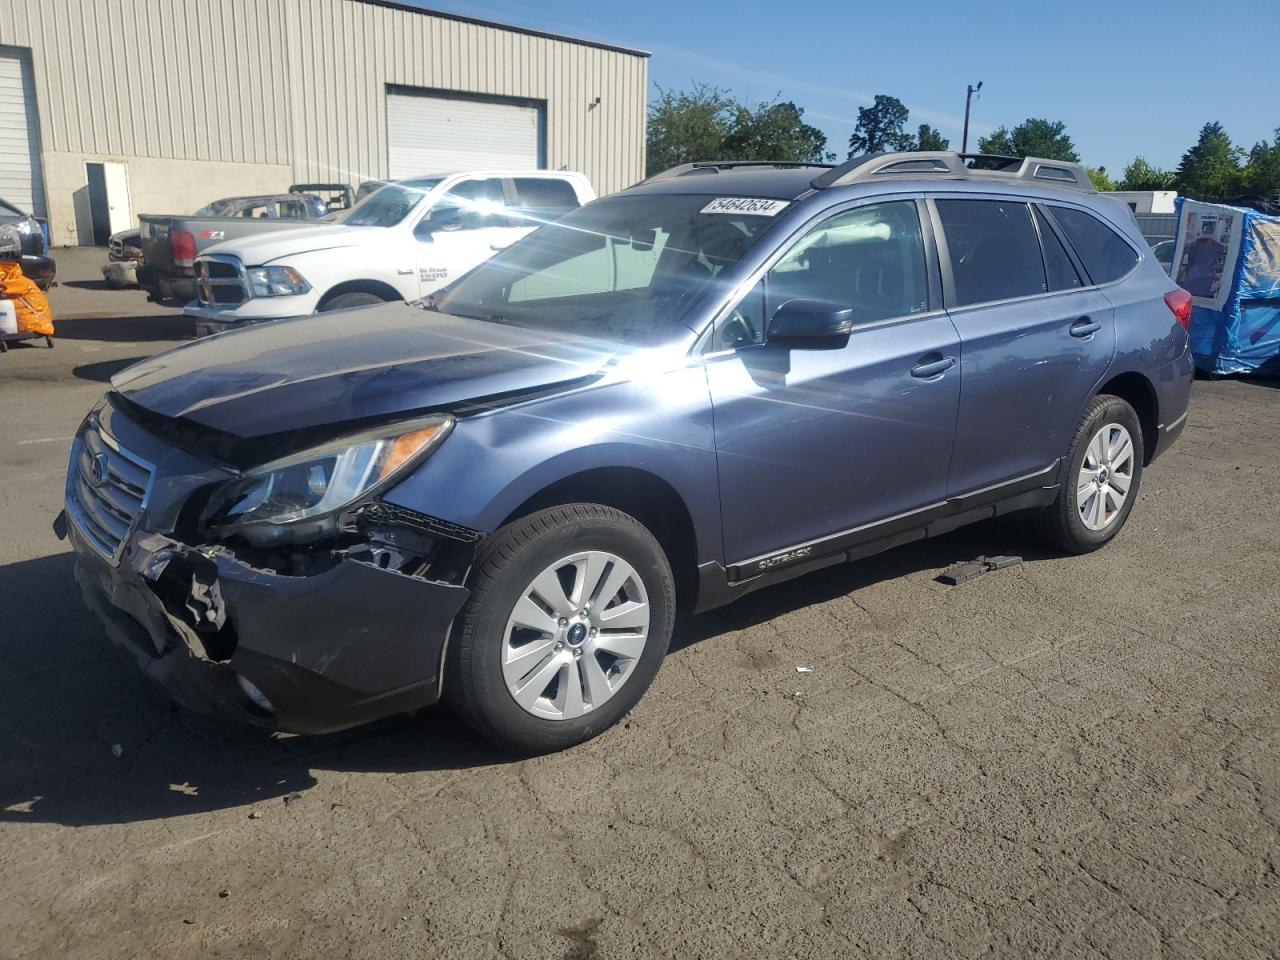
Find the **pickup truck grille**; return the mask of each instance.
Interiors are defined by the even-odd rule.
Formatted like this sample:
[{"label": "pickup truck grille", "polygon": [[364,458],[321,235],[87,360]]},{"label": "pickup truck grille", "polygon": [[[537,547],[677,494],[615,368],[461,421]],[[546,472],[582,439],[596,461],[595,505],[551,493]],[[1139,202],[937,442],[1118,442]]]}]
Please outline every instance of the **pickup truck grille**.
[{"label": "pickup truck grille", "polygon": [[90,545],[105,558],[114,563],[118,560],[122,546],[136,524],[147,501],[154,476],[153,468],[126,450],[91,423],[74,443],[67,480],[66,505],[69,515]]},{"label": "pickup truck grille", "polygon": [[194,266],[197,296],[200,303],[207,307],[235,306],[244,302],[249,296],[244,277],[243,268],[238,258],[230,256],[211,255],[206,257],[197,258]]}]

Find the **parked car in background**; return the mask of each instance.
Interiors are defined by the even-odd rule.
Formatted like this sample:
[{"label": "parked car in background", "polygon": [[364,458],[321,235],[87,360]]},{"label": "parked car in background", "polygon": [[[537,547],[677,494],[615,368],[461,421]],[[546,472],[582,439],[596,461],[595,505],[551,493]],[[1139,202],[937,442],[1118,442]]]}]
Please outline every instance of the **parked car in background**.
[{"label": "parked car in background", "polygon": [[529,232],[595,198],[593,189],[583,174],[557,171],[487,171],[431,175],[385,185],[319,227],[229,240],[209,248],[195,259],[196,298],[183,312],[196,320],[197,334],[208,334],[268,320],[424,296],[455,280]]},{"label": "parked car in background", "polygon": [[[735,164],[687,165],[585,206],[518,241],[419,306],[399,303],[269,324],[187,345],[124,370],[76,433],[59,531],[71,538],[81,590],[114,639],[185,703],[274,729],[325,731],[449,699],[482,734],[517,752],[556,750],[600,733],[631,710],[659,671],[678,607],[703,611],[791,577],[1013,511],[1029,511],[1049,541],[1068,554],[1101,549],[1126,525],[1146,468],[1180,436],[1191,390],[1190,297],[1161,271],[1124,206],[1098,196],[1080,165],[1030,158],[979,171],[954,152],[865,156],[833,168]],[[384,187],[353,212],[382,220],[382,199],[414,209],[463,184]],[[452,223],[462,206],[435,205]]]},{"label": "parked car in background", "polygon": [[146,289],[153,300],[179,300],[185,303],[195,296],[193,265],[197,255],[208,247],[232,238],[300,227],[304,223],[315,224],[351,206],[354,194],[348,184],[300,184],[291,187],[289,193],[226,198],[215,201],[188,216],[160,215],[139,216],[143,265],[137,270],[137,282]]},{"label": "parked car in background", "polygon": [[1171,273],[1172,265],[1176,244],[1176,240],[1170,239],[1157,242],[1151,245],[1152,252],[1156,259],[1167,274]]},{"label": "parked car in background", "polygon": [[0,198],[0,224],[11,224],[17,229],[21,247],[21,267],[24,275],[36,283],[40,289],[47,290],[56,279],[56,263],[49,255],[48,241],[42,221]]}]

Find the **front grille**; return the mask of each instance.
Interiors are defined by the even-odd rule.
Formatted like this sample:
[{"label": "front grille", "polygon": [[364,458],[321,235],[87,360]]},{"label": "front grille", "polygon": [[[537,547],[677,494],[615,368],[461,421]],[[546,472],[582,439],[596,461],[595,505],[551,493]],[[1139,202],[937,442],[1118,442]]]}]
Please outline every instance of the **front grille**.
[{"label": "front grille", "polygon": [[243,303],[248,297],[239,260],[231,256],[221,257],[211,256],[197,259],[194,266],[196,282],[197,297],[204,306],[233,306]]},{"label": "front grille", "polygon": [[120,447],[115,441],[91,423],[74,443],[67,483],[66,501],[68,512],[92,547],[113,563],[118,560],[123,544],[137,523],[148,499],[154,475],[154,469],[144,461]]},{"label": "front grille", "polygon": [[118,239],[111,239],[109,242],[109,258],[117,260],[123,259],[124,255],[124,245],[122,241]]}]

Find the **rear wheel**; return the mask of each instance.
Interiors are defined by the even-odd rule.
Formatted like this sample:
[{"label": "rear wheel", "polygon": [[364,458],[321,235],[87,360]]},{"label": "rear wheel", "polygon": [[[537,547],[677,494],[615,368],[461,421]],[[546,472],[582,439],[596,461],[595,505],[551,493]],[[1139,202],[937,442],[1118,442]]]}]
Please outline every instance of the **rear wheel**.
[{"label": "rear wheel", "polygon": [[1059,490],[1057,500],[1040,515],[1041,528],[1050,542],[1069,553],[1083,553],[1098,549],[1112,539],[1124,525],[1133,507],[1140,486],[1144,455],[1141,426],[1135,411],[1124,399],[1102,394],[1092,400],[1084,415],[1058,473]]},{"label": "rear wheel", "polygon": [[317,308],[318,312],[326,312],[377,304],[387,302],[381,297],[373,293],[361,291],[355,291],[337,295],[323,301]]},{"label": "rear wheel", "polygon": [[456,648],[450,659],[448,692],[451,700],[476,730],[494,743],[521,754],[559,750],[599,734],[627,713],[643,695],[659,669],[670,639],[675,609],[674,583],[666,556],[650,532],[631,516],[597,504],[574,504],[540,511],[498,530],[483,546],[471,577],[472,596],[461,616]]}]

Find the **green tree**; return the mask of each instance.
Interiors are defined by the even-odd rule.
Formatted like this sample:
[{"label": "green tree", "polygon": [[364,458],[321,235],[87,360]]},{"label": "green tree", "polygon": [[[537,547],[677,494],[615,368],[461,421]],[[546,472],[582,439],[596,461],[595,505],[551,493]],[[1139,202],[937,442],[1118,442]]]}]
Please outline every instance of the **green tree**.
[{"label": "green tree", "polygon": [[1101,191],[1112,191],[1118,189],[1115,183],[1106,172],[1105,167],[1096,167],[1086,166],[1086,171],[1096,190]]},{"label": "green tree", "polygon": [[1249,195],[1275,202],[1280,202],[1280,128],[1276,128],[1272,142],[1260,141],[1251,149],[1244,177],[1246,191]]},{"label": "green tree", "polygon": [[904,129],[909,113],[908,108],[896,97],[878,93],[871,106],[859,108],[857,123],[849,141],[849,157],[888,150],[905,150],[914,148],[914,140]]},{"label": "green tree", "polygon": [[1175,172],[1155,167],[1142,156],[1137,156],[1125,168],[1116,189],[1127,191],[1153,191],[1174,189],[1176,177]]},{"label": "green tree", "polygon": [[649,109],[647,132],[647,171],[649,175],[689,162],[724,160],[770,160],[794,162],[818,162],[834,158],[826,152],[826,137],[820,130],[803,121],[803,109],[788,101],[766,101],[753,109],[736,101],[724,90],[696,82],[689,91],[674,91],[658,88],[658,96]]},{"label": "green tree", "polygon": [[803,122],[803,110],[791,101],[762,103],[753,110],[743,105],[736,106],[731,126],[723,143],[722,159],[748,159],[796,162],[820,162],[835,158],[826,152],[826,137],[819,129]]},{"label": "green tree", "polygon": [[1245,178],[1241,163],[1244,158],[1243,152],[1232,144],[1220,122],[1209,122],[1202,127],[1197,142],[1182,156],[1176,175],[1176,183],[1178,191],[1195,199],[1208,200],[1222,200],[1239,194],[1245,186]]},{"label": "green tree", "polygon": [[719,154],[731,128],[737,105],[722,89],[695,82],[691,90],[677,92],[658,87],[658,96],[649,106],[646,143],[647,155],[647,173],[652,174],[687,162],[726,159]]},{"label": "green tree", "polygon": [[944,151],[950,148],[950,140],[943,137],[939,131],[927,123],[919,125],[914,144],[912,149],[920,151]]},{"label": "green tree", "polygon": [[1029,118],[1010,130],[1002,125],[991,134],[979,139],[979,152],[1016,157],[1032,156],[1063,161],[1079,162],[1079,157],[1062,121],[1052,121],[1040,118]]},{"label": "green tree", "polygon": [[1015,156],[1016,152],[1010,132],[1003,124],[987,136],[978,138],[978,149],[980,153],[1004,156]]}]

